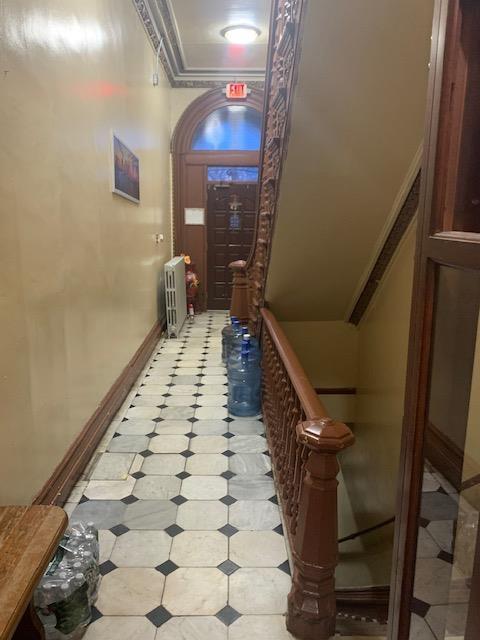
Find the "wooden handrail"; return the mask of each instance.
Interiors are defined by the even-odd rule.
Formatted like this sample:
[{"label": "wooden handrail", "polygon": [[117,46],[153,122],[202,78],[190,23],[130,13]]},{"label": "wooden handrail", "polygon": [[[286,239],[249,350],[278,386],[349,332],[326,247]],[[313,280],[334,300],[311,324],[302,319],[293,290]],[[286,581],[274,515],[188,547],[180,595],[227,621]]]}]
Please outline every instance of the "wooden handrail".
[{"label": "wooden handrail", "polygon": [[274,473],[293,559],[293,581],[288,600],[287,627],[292,634],[303,640],[326,640],[334,634],[336,613],[335,570],[338,560],[337,493],[338,453],[354,443],[353,434],[347,426],[330,418],[314,390],[291,345],[273,314],[268,309],[261,309],[262,325],[263,413]]},{"label": "wooden handrail", "polygon": [[273,314],[267,308],[261,308],[261,314],[262,318],[280,356],[283,362],[304,410],[308,420],[319,418],[327,418],[328,415],[326,410],[312,386],[295,352],[289,342],[283,330]]}]

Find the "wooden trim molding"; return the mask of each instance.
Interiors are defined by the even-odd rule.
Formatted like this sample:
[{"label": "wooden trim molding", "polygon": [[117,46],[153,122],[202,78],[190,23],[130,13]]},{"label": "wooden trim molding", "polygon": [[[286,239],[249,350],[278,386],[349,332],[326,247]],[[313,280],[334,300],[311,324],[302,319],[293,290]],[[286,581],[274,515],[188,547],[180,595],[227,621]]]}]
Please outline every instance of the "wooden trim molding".
[{"label": "wooden trim molding", "polygon": [[356,395],[357,391],[356,387],[317,387],[313,390],[319,395]]},{"label": "wooden trim molding", "polygon": [[157,321],[129,362],[100,403],[100,404],[67,451],[63,458],[45,484],[34,498],[33,504],[42,504],[63,506],[66,501],[71,490],[80,477],[91,458],[113,417],[121,406],[135,381],[147,362],[163,332],[165,325]]},{"label": "wooden trim molding", "polygon": [[335,591],[338,616],[356,619],[360,619],[364,621],[374,621],[382,624],[386,624],[388,620],[388,610],[390,593],[390,589],[389,585],[380,585],[378,586],[369,586],[353,588],[340,588]]},{"label": "wooden trim molding", "polygon": [[464,457],[463,451],[445,434],[433,424],[430,421],[427,425],[425,437],[425,457],[458,491],[462,491],[462,477]]},{"label": "wooden trim molding", "polygon": [[209,69],[199,69],[186,67],[183,58],[174,23],[174,18],[171,14],[169,3],[165,0],[132,0],[153,49],[158,55],[171,86],[177,88],[203,88],[224,87],[227,81],[226,77],[240,77],[247,80],[250,87],[263,88],[264,82],[264,70],[251,70],[245,69],[238,71],[219,68]]},{"label": "wooden trim molding", "polygon": [[401,241],[404,236],[418,209],[420,193],[421,172],[419,171],[405,200],[385,241],[377,259],[366,281],[350,316],[347,322],[358,325],[370,303],[374,294],[384,275]]}]

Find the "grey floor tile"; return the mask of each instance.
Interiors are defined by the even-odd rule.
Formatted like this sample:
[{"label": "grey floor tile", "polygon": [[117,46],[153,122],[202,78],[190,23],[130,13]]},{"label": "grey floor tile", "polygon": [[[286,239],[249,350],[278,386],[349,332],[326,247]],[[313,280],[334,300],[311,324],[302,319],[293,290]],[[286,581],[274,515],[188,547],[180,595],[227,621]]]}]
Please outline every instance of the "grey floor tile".
[{"label": "grey floor tile", "polygon": [[124,517],[127,506],[119,500],[89,500],[78,505],[71,515],[70,519],[71,523],[80,521],[87,522],[92,521],[98,529],[108,529],[121,523]]},{"label": "grey floor tile", "polygon": [[127,506],[124,513],[123,522],[129,529],[143,529],[160,530],[165,529],[175,523],[177,510],[177,506],[169,500],[140,500]]}]

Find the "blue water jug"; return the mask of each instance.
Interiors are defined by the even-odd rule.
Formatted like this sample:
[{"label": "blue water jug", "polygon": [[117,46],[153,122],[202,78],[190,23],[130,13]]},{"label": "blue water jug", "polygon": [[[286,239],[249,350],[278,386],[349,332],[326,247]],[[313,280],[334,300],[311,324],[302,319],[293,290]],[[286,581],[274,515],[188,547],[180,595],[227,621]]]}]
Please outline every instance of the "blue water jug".
[{"label": "blue water jug", "polygon": [[228,410],[231,415],[241,417],[252,417],[261,414],[261,372],[259,358],[250,353],[250,337],[244,336],[239,354],[235,354],[235,358],[231,358],[229,362],[228,379]]},{"label": "blue water jug", "polygon": [[231,324],[226,326],[222,331],[222,360],[225,364],[228,360],[228,356],[231,340],[234,334],[238,335],[241,329],[241,326],[239,320],[235,316],[231,316]]},{"label": "blue water jug", "polygon": [[227,375],[229,367],[238,361],[240,354],[243,341],[248,338],[249,342],[249,359],[260,361],[260,349],[258,340],[250,335],[247,327],[242,327],[242,335],[237,335],[232,337],[230,344],[229,354],[226,362],[227,368]]}]

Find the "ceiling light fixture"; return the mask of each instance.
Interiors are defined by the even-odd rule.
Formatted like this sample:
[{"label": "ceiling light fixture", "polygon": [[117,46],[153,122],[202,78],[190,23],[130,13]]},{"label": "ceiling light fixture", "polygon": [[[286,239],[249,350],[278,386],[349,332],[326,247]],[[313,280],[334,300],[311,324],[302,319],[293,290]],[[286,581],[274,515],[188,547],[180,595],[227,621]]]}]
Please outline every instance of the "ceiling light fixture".
[{"label": "ceiling light fixture", "polygon": [[224,28],[220,33],[226,40],[232,44],[241,44],[243,45],[252,43],[260,34],[261,32],[258,28],[248,25],[235,25]]}]

